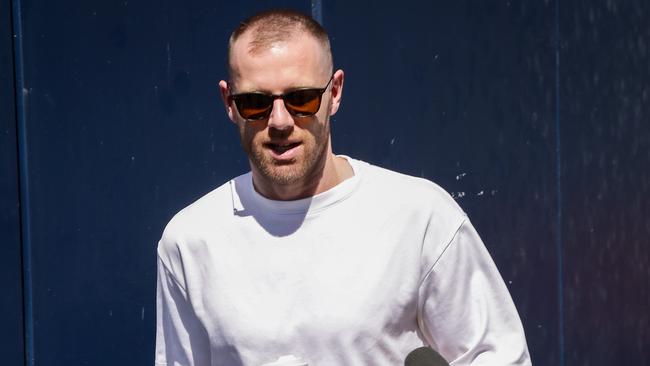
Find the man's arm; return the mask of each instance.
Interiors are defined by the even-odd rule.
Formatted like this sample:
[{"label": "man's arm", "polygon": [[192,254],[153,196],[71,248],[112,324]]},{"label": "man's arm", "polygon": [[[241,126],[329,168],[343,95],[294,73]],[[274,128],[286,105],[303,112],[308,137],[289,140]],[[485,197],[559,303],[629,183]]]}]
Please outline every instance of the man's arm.
[{"label": "man's arm", "polygon": [[[418,320],[423,333],[432,347],[437,350],[453,365],[531,365],[530,358],[521,321],[508,291],[495,265],[481,240],[470,222],[466,219],[462,223],[453,237],[427,274],[420,288]],[[425,251],[427,246],[425,238]]]},{"label": "man's arm", "polygon": [[210,348],[207,333],[197,318],[188,300],[186,291],[159,256],[158,261],[157,305],[155,365],[170,365],[197,366],[210,365]]}]

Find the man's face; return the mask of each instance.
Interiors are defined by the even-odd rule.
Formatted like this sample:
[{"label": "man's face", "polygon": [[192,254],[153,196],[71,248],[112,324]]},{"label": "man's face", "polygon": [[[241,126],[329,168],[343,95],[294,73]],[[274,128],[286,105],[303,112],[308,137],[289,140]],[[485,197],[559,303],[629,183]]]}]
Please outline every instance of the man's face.
[{"label": "man's face", "polygon": [[[292,116],[287,110],[282,99],[275,99],[270,116],[266,119],[255,121],[248,121],[242,118],[233,103],[227,103],[228,116],[238,125],[242,146],[248,155],[257,184],[269,184],[274,186],[291,185],[307,185],[313,180],[319,179],[330,151],[329,117],[337,111],[338,101],[332,106],[332,84],[324,93],[319,111],[314,116],[300,117]],[[277,43],[252,53],[250,51],[250,34],[244,34],[233,45],[231,55],[232,80],[229,85],[232,93],[261,92],[277,95],[299,88],[324,88],[330,78],[331,65],[322,45],[310,36],[299,33],[287,41]],[[222,82],[221,90],[227,93]]]}]

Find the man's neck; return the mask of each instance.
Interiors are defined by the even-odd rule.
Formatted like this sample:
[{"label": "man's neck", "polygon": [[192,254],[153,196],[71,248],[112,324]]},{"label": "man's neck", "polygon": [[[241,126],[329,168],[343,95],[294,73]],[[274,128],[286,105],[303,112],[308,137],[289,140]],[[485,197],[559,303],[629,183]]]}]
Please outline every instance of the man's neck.
[{"label": "man's neck", "polygon": [[328,190],[334,187],[345,180],[354,176],[354,172],[347,159],[328,153],[329,154],[322,169],[319,169],[301,181],[291,184],[281,185],[265,182],[253,169],[253,182],[256,191],[265,197],[274,200],[288,201],[311,197]]}]

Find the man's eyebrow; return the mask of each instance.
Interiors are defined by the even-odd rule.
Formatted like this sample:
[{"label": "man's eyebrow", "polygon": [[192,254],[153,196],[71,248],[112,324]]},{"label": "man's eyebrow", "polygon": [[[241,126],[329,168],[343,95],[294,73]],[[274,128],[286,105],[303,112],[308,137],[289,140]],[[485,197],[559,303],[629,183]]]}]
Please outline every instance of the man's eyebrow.
[{"label": "man's eyebrow", "polygon": [[[284,89],[282,93],[277,94],[265,89],[251,89],[247,90],[243,89],[239,89],[232,87],[230,91],[234,94],[251,93],[261,93],[271,95],[276,95],[285,94],[294,91],[304,89],[322,89],[324,86],[306,85],[301,85],[299,86],[291,86]],[[229,85],[231,85],[230,83],[229,81]]]}]

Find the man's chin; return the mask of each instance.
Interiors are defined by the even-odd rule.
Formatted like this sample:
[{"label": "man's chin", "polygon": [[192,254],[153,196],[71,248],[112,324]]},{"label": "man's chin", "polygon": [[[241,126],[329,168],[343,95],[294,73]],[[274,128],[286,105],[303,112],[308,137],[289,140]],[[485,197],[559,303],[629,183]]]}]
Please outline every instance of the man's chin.
[{"label": "man's chin", "polygon": [[269,163],[265,164],[273,168],[274,167],[280,167],[297,166],[298,162],[296,158],[289,159],[285,159],[279,160],[281,159],[275,159],[271,158]]},{"label": "man's chin", "polygon": [[276,185],[284,185],[295,184],[305,179],[305,172],[302,166],[294,161],[293,162],[285,161],[282,161],[264,165],[260,170],[263,176],[270,182]]}]

